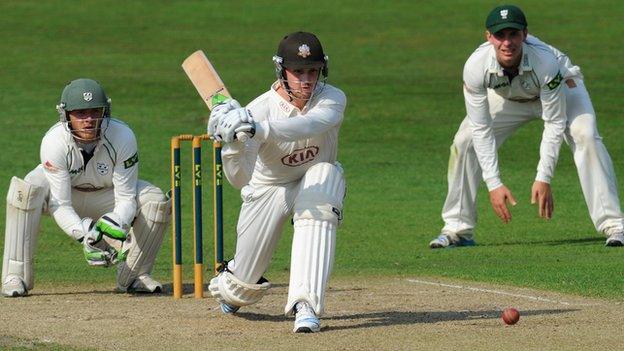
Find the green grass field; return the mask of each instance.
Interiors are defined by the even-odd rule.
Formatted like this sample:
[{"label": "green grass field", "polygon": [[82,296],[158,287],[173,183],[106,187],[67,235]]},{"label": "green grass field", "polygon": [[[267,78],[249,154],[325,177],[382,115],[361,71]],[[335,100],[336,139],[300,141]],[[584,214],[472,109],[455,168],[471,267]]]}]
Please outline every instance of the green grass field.
[{"label": "green grass field", "polygon": [[[113,102],[112,114],[129,123],[138,137],[141,159],[141,177],[163,188],[169,188],[169,137],[178,133],[204,133],[208,111],[181,69],[180,62],[195,49],[205,50],[231,91],[244,104],[268,89],[274,78],[271,58],[282,35],[301,29],[317,33],[330,57],[330,82],[345,91],[349,101],[341,134],[339,158],[345,168],[348,186],[344,223],[339,231],[334,276],[440,276],[529,287],[613,299],[624,299],[624,249],[603,247],[604,238],[595,232],[587,211],[570,152],[564,144],[554,181],[555,215],[549,223],[539,219],[529,200],[537,160],[542,124],[536,121],[518,131],[500,151],[502,178],[518,198],[511,224],[502,225],[491,210],[484,187],[479,195],[479,223],[476,247],[433,251],[426,245],[441,229],[440,211],[446,192],[446,167],[452,138],[465,113],[461,91],[461,71],[466,58],[483,40],[485,14],[497,3],[490,1],[314,1],[307,4],[291,1],[247,1],[225,2],[197,1],[6,1],[0,4],[1,101],[0,138],[3,142],[0,194],[4,199],[11,175],[23,176],[37,164],[40,139],[58,117],[54,108],[65,82],[82,76],[100,80]],[[569,54],[574,62],[582,67],[598,116],[599,127],[621,181],[624,177],[624,146],[621,141],[624,70],[621,66],[624,5],[618,1],[521,1],[532,33]],[[44,217],[36,260],[36,281],[64,283],[103,280],[114,286],[114,271],[87,267],[80,247],[59,230],[50,217]],[[240,200],[236,190],[226,188],[226,256],[231,257],[234,245],[234,229]],[[287,228],[267,276],[283,276],[289,268],[291,230]],[[171,280],[171,246],[168,232],[154,274],[165,283]],[[188,247],[186,251],[187,279],[191,280],[190,219],[187,215]],[[206,242],[207,261],[211,261],[210,245]],[[210,223],[210,211],[205,211],[206,223]]]}]

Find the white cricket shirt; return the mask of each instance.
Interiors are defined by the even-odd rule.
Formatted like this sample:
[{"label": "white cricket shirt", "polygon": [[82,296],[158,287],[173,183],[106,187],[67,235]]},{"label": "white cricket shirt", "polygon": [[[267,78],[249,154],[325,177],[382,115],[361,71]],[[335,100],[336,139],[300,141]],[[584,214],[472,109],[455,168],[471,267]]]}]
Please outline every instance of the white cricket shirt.
[{"label": "white cricket shirt", "polygon": [[527,103],[540,100],[544,125],[544,130],[540,147],[540,159],[538,164],[536,180],[549,183],[553,175],[566,124],[566,112],[565,97],[561,86],[562,76],[556,56],[549,47],[536,40],[526,40],[522,46],[522,56],[518,74],[510,81],[497,61],[494,47],[488,42],[484,43],[470,56],[465,65],[463,75],[465,104],[471,127],[475,149],[488,189],[492,190],[502,185],[499,172],[495,141],[492,129],[492,118],[490,114],[487,96],[488,89],[506,99],[522,103]]},{"label": "white cricket shirt", "polygon": [[247,107],[256,123],[256,135],[245,143],[235,142],[224,145],[222,153],[226,177],[234,187],[241,188],[247,184],[284,184],[300,179],[311,166],[321,162],[336,163],[339,129],[343,119],[346,105],[346,97],[342,91],[328,84],[318,87],[313,97],[301,111],[280,96],[275,89],[277,82],[272,85],[271,89],[251,102]]},{"label": "white cricket shirt", "polygon": [[111,117],[108,127],[103,133],[94,150],[91,159],[85,164],[82,154],[72,135],[64,123],[59,122],[50,128],[42,140],[40,152],[41,164],[50,187],[49,211],[57,223],[68,235],[76,238],[77,233],[82,232],[81,219],[72,206],[71,196],[72,188],[82,189],[84,191],[94,191],[100,189],[113,188],[115,201],[113,212],[119,216],[124,224],[130,224],[135,216],[136,208],[136,191],[138,176],[138,155],[136,139],[131,129],[124,123]]}]

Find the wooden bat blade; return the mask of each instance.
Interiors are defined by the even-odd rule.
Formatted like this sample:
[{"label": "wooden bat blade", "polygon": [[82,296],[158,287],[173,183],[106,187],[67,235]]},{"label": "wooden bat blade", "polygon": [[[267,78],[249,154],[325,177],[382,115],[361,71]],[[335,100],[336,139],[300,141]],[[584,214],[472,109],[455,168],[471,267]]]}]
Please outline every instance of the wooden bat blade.
[{"label": "wooden bat blade", "polygon": [[202,50],[198,50],[185,59],[182,64],[183,69],[210,110],[216,105],[223,101],[227,97],[231,96],[218,74]]}]

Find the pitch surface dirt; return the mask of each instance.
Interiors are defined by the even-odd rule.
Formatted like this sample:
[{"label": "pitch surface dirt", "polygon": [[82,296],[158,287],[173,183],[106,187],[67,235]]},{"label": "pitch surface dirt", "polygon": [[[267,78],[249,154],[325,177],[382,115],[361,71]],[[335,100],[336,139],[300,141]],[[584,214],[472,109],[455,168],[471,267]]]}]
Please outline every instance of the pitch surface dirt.
[{"label": "pitch surface dirt", "polygon": [[[26,298],[0,299],[0,340],[24,340],[36,343],[55,343],[72,347],[107,350],[299,350],[303,349],[326,350],[521,350],[621,350],[624,306],[621,302],[599,300],[517,288],[416,277],[370,278],[332,279],[327,296],[326,314],[322,320],[322,332],[317,334],[292,334],[292,318],[284,317],[282,312],[286,297],[286,280],[280,281],[258,305],[242,309],[235,317],[222,315],[215,301],[208,298],[197,300],[188,295],[176,302],[167,294],[155,296],[119,294],[111,292],[109,286],[39,286]],[[521,310],[520,322],[513,326],[505,326],[500,317],[501,310],[511,306]]]}]

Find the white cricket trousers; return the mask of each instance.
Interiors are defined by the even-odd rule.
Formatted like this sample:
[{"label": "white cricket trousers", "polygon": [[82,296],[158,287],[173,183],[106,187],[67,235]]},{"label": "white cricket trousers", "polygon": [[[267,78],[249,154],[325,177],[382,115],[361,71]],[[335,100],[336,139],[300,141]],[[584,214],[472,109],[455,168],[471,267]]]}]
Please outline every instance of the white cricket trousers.
[{"label": "white cricket trousers", "polygon": [[[330,204],[341,210],[345,190],[341,167],[337,165],[330,166],[326,163],[320,163],[311,167],[306,173],[302,179],[285,184],[271,185],[247,185],[241,189],[241,197],[243,201],[237,227],[237,241],[234,259],[228,263],[228,269],[239,279],[250,284],[255,284],[266,271],[283,231],[284,222],[291,220],[296,205],[303,206],[310,206],[323,205],[332,197],[336,197],[335,204]],[[301,192],[305,191],[309,198],[308,192],[321,190],[328,192],[319,198],[314,198],[319,204],[311,204],[301,197]],[[310,211],[314,213],[315,221],[337,221],[332,226],[334,233],[340,216],[331,220],[322,217],[319,211]],[[309,261],[304,257],[295,257],[294,266],[315,264]],[[334,255],[317,247],[314,251],[322,255]],[[325,260],[323,256],[314,259]],[[337,214],[331,213],[332,218]],[[334,183],[338,184],[333,188]]]},{"label": "white cricket trousers", "polygon": [[[582,79],[569,77],[563,85],[567,109],[567,126],[565,132],[565,140],[572,151],[582,189],[591,218],[597,230],[607,235],[611,233],[624,230],[624,220],[619,201],[615,174],[611,159],[597,130],[596,117],[590,98]],[[481,171],[473,145],[468,116],[461,124],[454,138],[450,153],[448,173],[448,193],[442,211],[444,223],[442,233],[454,236],[458,235],[468,239],[473,237],[477,219],[476,206],[477,191],[482,178]],[[541,118],[542,109],[540,101],[522,103],[506,100],[488,89],[488,102],[493,120],[492,124],[497,148],[522,125],[532,120]],[[573,80],[577,87],[570,87],[568,80]]]},{"label": "white cricket trousers", "polygon": [[[90,192],[79,191],[73,188],[71,192],[72,206],[80,218],[88,217],[96,220],[105,214],[112,211],[115,205],[114,192],[113,187]],[[164,201],[165,197],[159,188],[144,180],[137,181],[137,194],[136,198],[137,204],[137,211],[144,204],[150,201]],[[25,181],[43,187],[49,192],[49,186],[41,165],[39,165],[24,178]],[[49,197],[48,194],[46,197],[46,204]]]},{"label": "white cricket trousers", "polygon": [[237,227],[237,234],[236,251],[233,259],[228,264],[228,269],[239,279],[247,283],[254,284],[260,279],[269,266],[272,256],[281,237],[284,223],[291,218],[295,199],[300,188],[300,181],[277,185],[246,185],[241,191],[242,204]]}]

